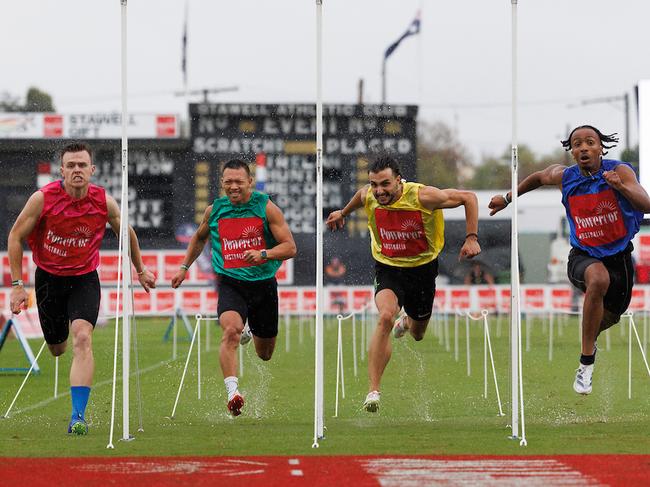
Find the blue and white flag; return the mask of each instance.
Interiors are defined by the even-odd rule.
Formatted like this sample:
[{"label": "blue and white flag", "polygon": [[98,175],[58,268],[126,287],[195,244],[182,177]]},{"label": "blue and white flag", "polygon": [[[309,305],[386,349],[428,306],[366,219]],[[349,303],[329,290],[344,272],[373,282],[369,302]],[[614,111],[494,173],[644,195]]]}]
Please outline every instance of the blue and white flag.
[{"label": "blue and white flag", "polygon": [[397,48],[402,41],[406,38],[410,36],[418,34],[420,31],[420,11],[418,10],[414,19],[409,26],[402,36],[389,46],[386,50],[384,55],[384,59],[387,59]]}]

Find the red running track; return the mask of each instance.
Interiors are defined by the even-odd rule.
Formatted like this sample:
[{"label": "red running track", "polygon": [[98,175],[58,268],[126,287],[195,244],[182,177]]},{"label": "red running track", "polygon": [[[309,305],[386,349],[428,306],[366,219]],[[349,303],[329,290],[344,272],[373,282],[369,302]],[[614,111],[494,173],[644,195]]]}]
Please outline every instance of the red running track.
[{"label": "red running track", "polygon": [[471,485],[503,487],[520,485],[531,486],[635,486],[650,485],[650,455],[564,455],[560,456],[520,456],[516,457],[494,456],[308,456],[282,457],[116,457],[58,458],[0,458],[0,483],[3,487],[102,486],[106,485],[131,487],[135,485],[176,486],[240,485],[245,486],[338,486],[342,485],[369,486]]}]

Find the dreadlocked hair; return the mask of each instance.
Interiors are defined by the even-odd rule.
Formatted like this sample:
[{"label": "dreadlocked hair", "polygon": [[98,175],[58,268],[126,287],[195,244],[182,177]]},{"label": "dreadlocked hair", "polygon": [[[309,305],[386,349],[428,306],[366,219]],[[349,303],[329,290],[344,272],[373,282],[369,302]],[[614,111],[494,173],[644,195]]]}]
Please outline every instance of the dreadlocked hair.
[{"label": "dreadlocked hair", "polygon": [[[589,125],[582,125],[573,129],[566,140],[562,140],[561,143],[563,147],[566,151],[571,151],[571,138],[575,131],[585,128],[593,130],[598,136],[602,145],[603,149],[610,149],[616,146],[619,141],[618,134],[616,133],[608,134],[604,134],[600,132],[600,130],[593,126]],[[607,150],[603,150],[603,155],[608,154]]]}]

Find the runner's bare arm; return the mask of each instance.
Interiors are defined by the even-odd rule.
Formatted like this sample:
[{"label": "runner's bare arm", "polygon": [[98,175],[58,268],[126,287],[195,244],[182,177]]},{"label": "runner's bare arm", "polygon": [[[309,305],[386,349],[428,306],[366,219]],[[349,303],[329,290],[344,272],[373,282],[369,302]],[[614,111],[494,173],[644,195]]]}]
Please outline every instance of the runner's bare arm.
[{"label": "runner's bare arm", "polygon": [[[137,273],[138,279],[144,290],[148,293],[150,288],[156,288],[156,276],[144,266],[142,259],[141,252],[137,236],[133,228],[129,224],[129,234],[131,261],[135,268]],[[120,209],[113,197],[107,194],[106,199],[108,214],[108,222],[115,234],[119,237],[121,225],[120,213]]]},{"label": "runner's bare arm", "polygon": [[[296,246],[290,229],[280,209],[273,202],[269,200],[266,206],[266,215],[270,230],[278,244],[272,248],[266,249],[266,259],[277,260],[284,260],[292,258],[296,255]],[[265,260],[262,256],[261,250],[249,249],[244,252],[244,256],[245,260],[256,265],[260,264]]]},{"label": "runner's bare arm", "polygon": [[366,197],[367,192],[369,189],[370,185],[366,185],[357,191],[343,209],[334,211],[330,213],[326,221],[326,224],[330,230],[337,230],[343,228],[345,222],[345,218],[351,214],[354,211],[364,206],[364,202]]},{"label": "runner's bare arm", "polygon": [[289,227],[280,209],[274,203],[269,200],[266,207],[266,214],[271,232],[278,243],[275,247],[267,250],[267,259],[284,260],[289,259],[295,256],[297,251],[293,236]]},{"label": "runner's bare arm", "polygon": [[646,213],[650,213],[650,198],[647,192],[639,183],[633,170],[627,166],[621,164],[617,166],[614,171],[605,171],[602,176],[610,186],[620,192],[630,203],[636,210]]},{"label": "runner's bare arm", "polygon": [[[8,254],[11,276],[12,281],[22,280],[22,276],[23,244],[36,225],[42,212],[44,201],[44,195],[40,190],[31,195],[15,222],[9,234],[8,241]],[[10,297],[10,307],[12,312],[18,314],[28,299],[28,295],[23,285],[12,286]]]},{"label": "runner's bare arm", "polygon": [[[538,188],[542,186],[556,186],[561,187],[563,173],[567,167],[560,164],[553,164],[542,170],[533,173],[520,182],[517,190],[519,196]],[[490,215],[491,216],[507,207],[512,196],[510,191],[503,195],[496,195],[492,197],[488,206],[491,210]],[[506,195],[509,201],[504,200]]]},{"label": "runner's bare arm", "polygon": [[479,254],[481,251],[478,239],[478,200],[474,192],[454,189],[440,189],[430,186],[424,186],[420,188],[418,196],[422,205],[427,208],[432,210],[436,209],[455,208],[463,205],[465,209],[466,231],[466,236],[459,255],[459,259],[471,258]]},{"label": "runner's bare arm", "polygon": [[212,212],[212,204],[206,208],[206,209],[202,220],[197,230],[192,237],[188,246],[183,262],[182,266],[173,277],[171,282],[172,288],[178,288],[185,279],[187,271],[192,264],[199,256],[203,250],[209,238],[209,219]]}]

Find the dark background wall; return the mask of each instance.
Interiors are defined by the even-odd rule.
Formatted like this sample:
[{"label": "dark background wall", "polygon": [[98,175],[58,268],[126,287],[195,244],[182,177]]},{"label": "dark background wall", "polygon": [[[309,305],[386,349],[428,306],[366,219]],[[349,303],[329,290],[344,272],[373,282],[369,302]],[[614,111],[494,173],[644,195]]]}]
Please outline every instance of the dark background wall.
[{"label": "dark background wall", "polygon": [[[309,285],[315,282],[316,171],[315,166],[315,105],[195,104],[189,106],[191,124],[190,139],[129,140],[129,184],[130,220],[139,237],[143,249],[181,248],[201,220],[205,209],[219,193],[219,175],[222,163],[231,158],[242,158],[256,167],[265,166],[264,190],[283,211],[294,235],[299,251],[295,261],[295,285]],[[367,183],[367,159],[375,152],[392,152],[400,161],[405,179],[416,180],[416,128],[417,106],[384,107],[376,105],[325,105],[324,110],[324,218],[331,211],[341,208],[358,189]],[[55,140],[0,140],[0,207],[4,209],[0,228],[0,249],[5,249],[9,230],[26,201],[48,174],[54,179],[58,178],[60,162],[56,152],[65,141]],[[340,281],[347,285],[372,283],[374,262],[370,254],[365,215],[361,210],[349,219],[343,232],[326,232],[324,238],[325,265],[334,256],[339,257],[348,270]],[[96,168],[93,183],[104,186],[119,203],[121,183],[120,140],[91,140]],[[480,234],[485,256],[497,274],[507,267],[509,252],[498,236],[509,235],[509,223],[481,222]],[[453,282],[461,282],[465,267],[457,262],[457,255],[465,232],[464,221],[449,221],[446,225],[446,246],[440,258],[440,271]],[[106,232],[105,248],[117,248],[117,240],[112,232]]]}]

